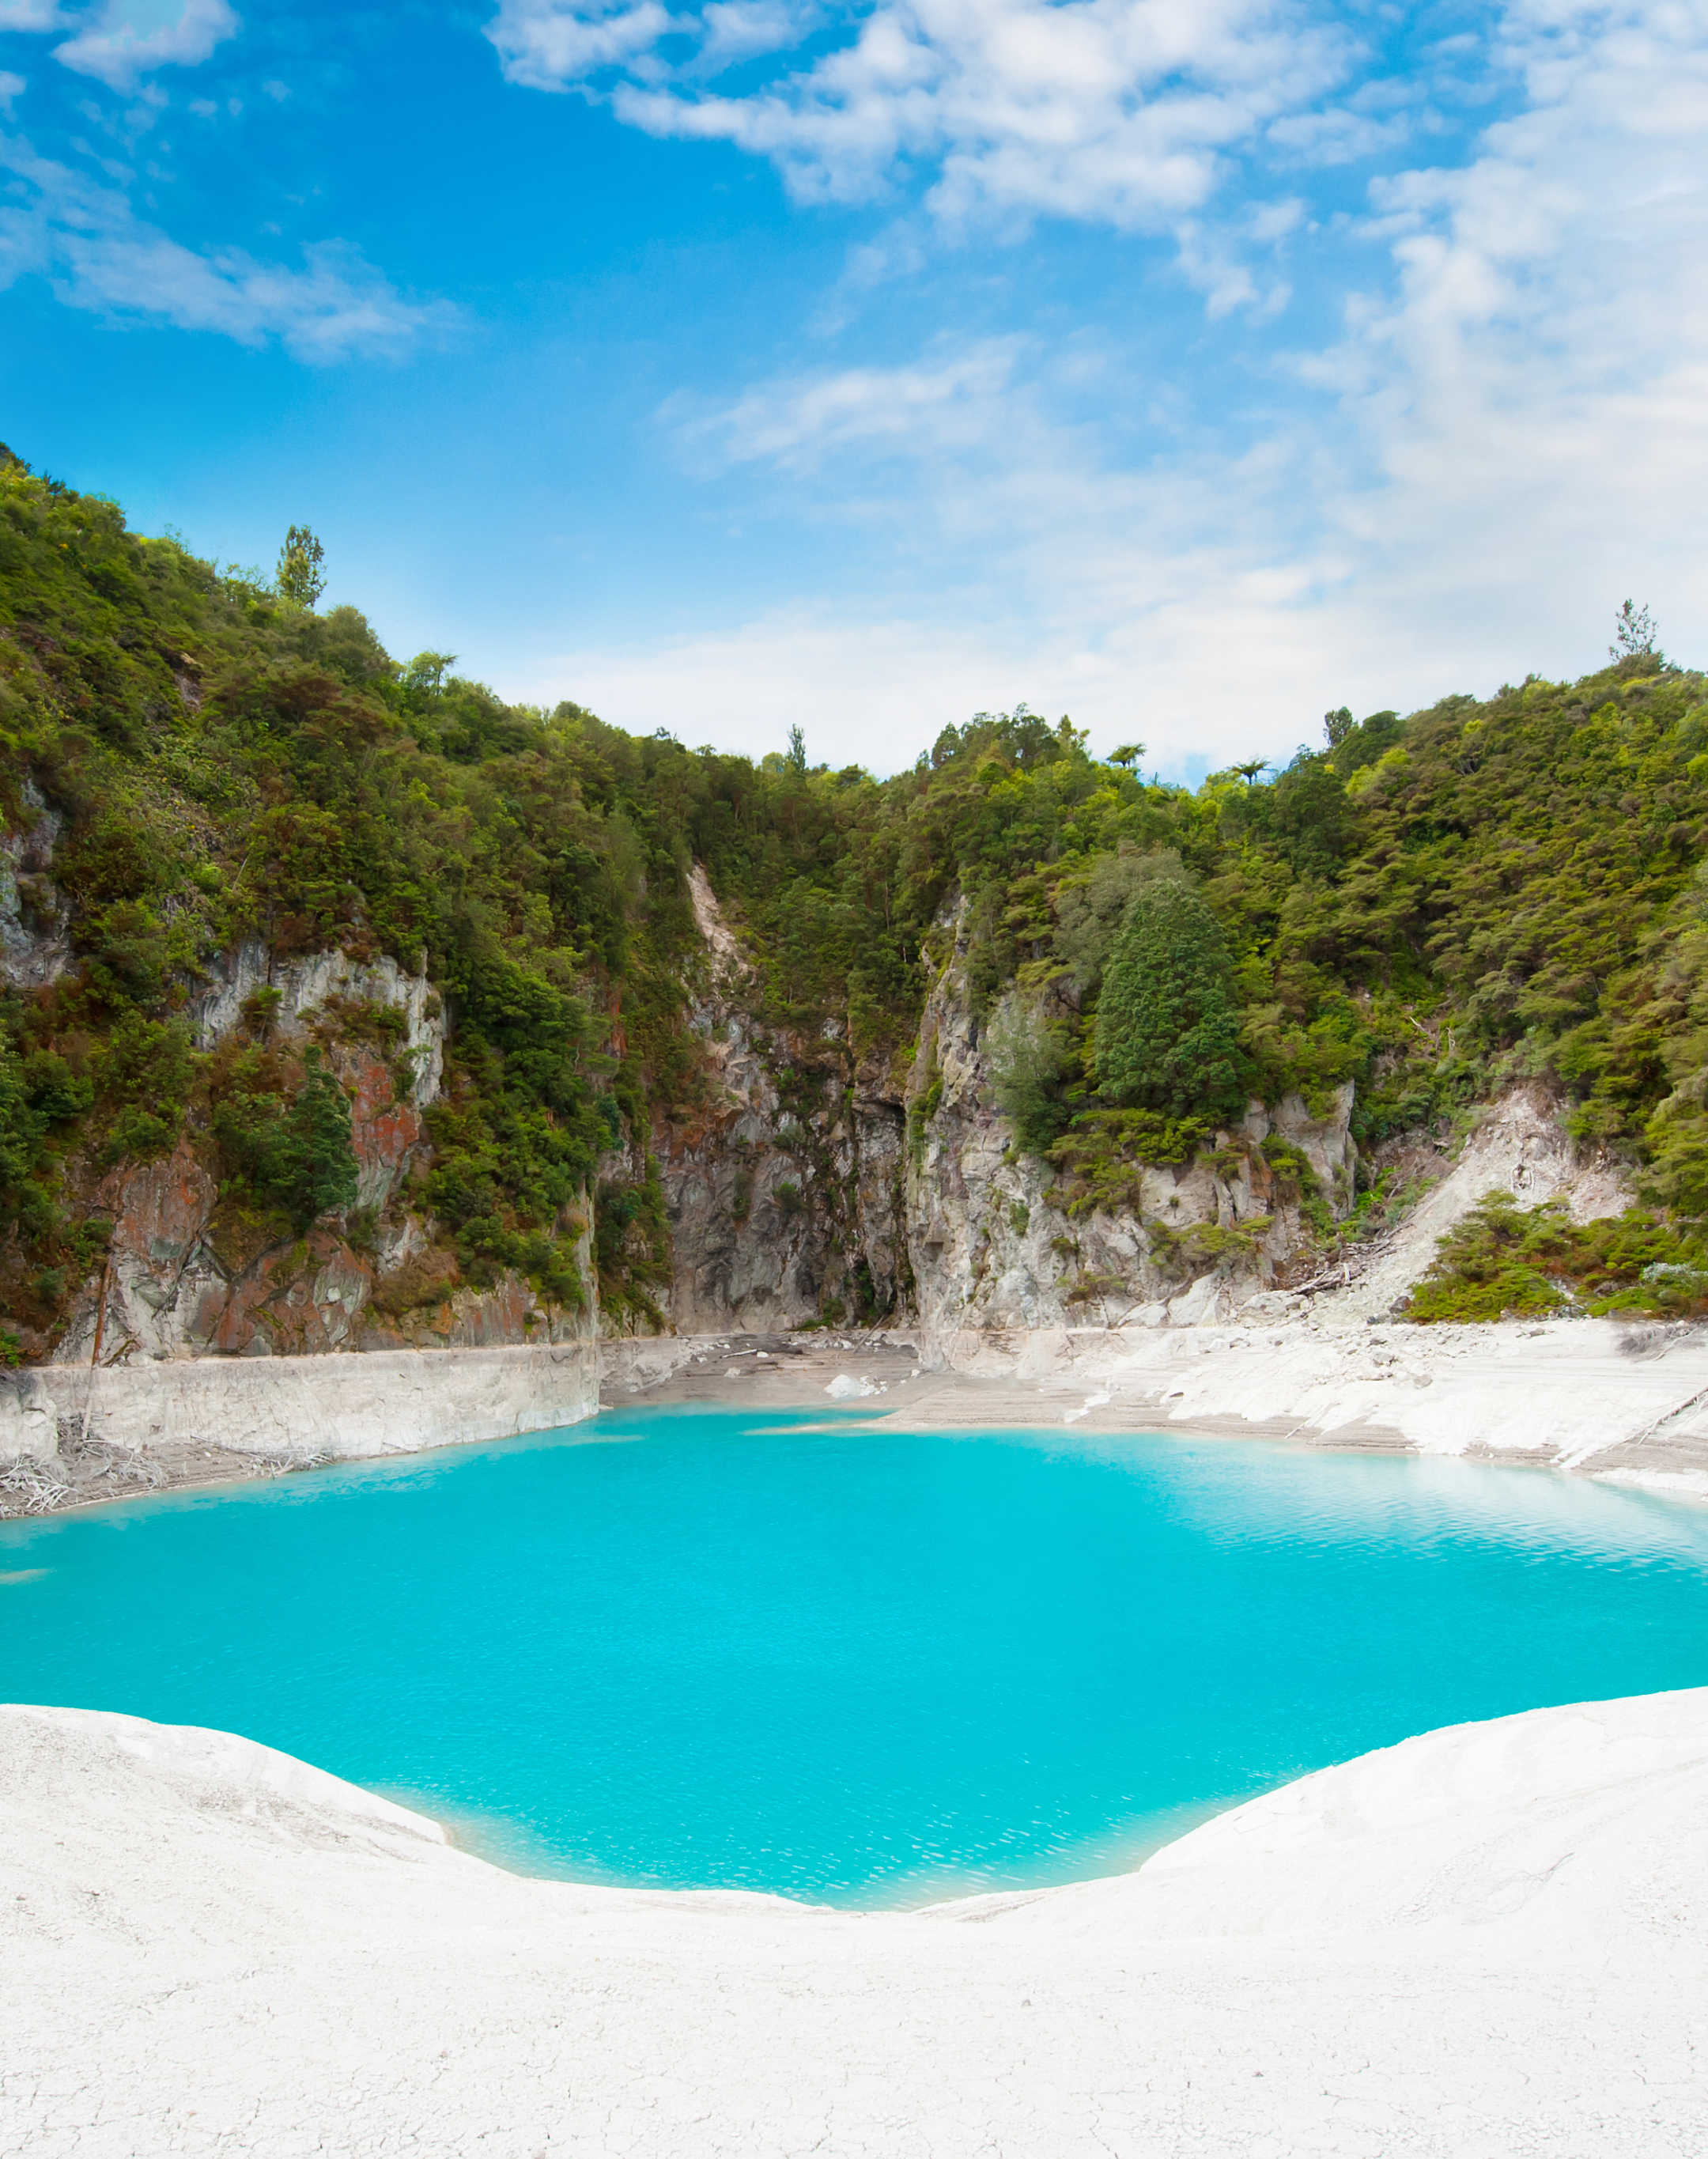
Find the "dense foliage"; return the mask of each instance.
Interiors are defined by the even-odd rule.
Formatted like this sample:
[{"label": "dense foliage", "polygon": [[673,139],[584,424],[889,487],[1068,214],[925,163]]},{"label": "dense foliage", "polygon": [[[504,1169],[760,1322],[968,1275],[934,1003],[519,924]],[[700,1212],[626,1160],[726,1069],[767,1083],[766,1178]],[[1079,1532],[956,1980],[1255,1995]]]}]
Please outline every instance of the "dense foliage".
[{"label": "dense foliage", "polygon": [[1621,1217],[1574,1224],[1563,1204],[1555,1199],[1531,1209],[1521,1209],[1511,1193],[1493,1193],[1442,1239],[1436,1265],[1408,1298],[1404,1315],[1417,1321],[1479,1322],[1513,1316],[1534,1317],[1639,1312],[1671,1318],[1699,1318],[1708,1312],[1708,1240],[1700,1230],[1666,1223],[1647,1210],[1633,1209]]},{"label": "dense foliage", "polygon": [[696,857],[746,939],[785,1099],[805,1117],[861,1074],[928,1114],[930,1075],[908,1072],[925,988],[955,942],[1016,1136],[1084,1192],[1117,1192],[1137,1165],[1207,1147],[1243,1098],[1299,1091],[1319,1107],[1351,1080],[1362,1146],[1449,1121],[1511,1076],[1556,1082],[1578,1137],[1633,1161],[1658,1220],[1708,1216],[1708,686],[1643,645],[1578,684],[1531,680],[1483,702],[1457,696],[1410,717],[1338,712],[1279,774],[1246,763],[1190,790],[1144,779],[1136,747],[1100,761],[1075,728],[1019,709],[943,728],[917,765],[889,779],[811,766],[804,738],[760,762],[621,733],[570,703],[550,713],[507,705],[433,653],[396,664],[353,608],[313,611],[321,566],[305,532],[287,540],[278,587],[215,570],[173,541],[138,538],[111,502],[73,493],[0,454],[0,820],[22,841],[53,821],[52,875],[0,876],[15,928],[69,936],[75,962],[56,981],[0,997],[0,1302],[42,1328],[100,1258],[101,1178],[196,1136],[232,1205],[283,1235],[351,1204],[329,1073],[274,1039],[261,1009],[211,1054],[196,1048],[185,1015],[217,957],[251,937],[284,956],[337,946],[430,974],[453,1018],[445,1090],[430,1115],[433,1157],[420,1191],[455,1278],[479,1284],[517,1268],[558,1302],[580,1296],[571,1249],[593,1195],[602,1292],[618,1312],[649,1313],[670,1258],[653,1149],[660,1125],[701,1108],[701,1054],[685,1015],[701,962],[686,878]]},{"label": "dense foliage", "polygon": [[1224,936],[1214,915],[1198,893],[1182,882],[1158,879],[1134,893],[1105,968],[1095,1033],[1095,1062],[1100,1091],[1110,1100],[1177,1117],[1197,1112],[1213,1120],[1238,1115],[1246,1098],[1239,1040],[1239,1018]]}]

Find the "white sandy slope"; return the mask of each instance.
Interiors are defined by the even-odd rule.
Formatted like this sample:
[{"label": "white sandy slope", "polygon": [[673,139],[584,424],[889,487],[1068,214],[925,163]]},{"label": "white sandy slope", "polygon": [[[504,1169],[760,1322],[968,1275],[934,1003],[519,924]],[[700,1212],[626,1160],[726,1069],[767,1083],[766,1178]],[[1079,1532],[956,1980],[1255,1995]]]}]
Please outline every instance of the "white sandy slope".
[{"label": "white sandy slope", "polygon": [[523,1880],[454,1851],[434,1825],[247,1741],[86,1711],[0,1709],[0,2151],[91,2159],[380,2154],[865,2159],[1294,2158],[1297,2155],[1697,2159],[1707,2150],[1708,1690],[1549,1711],[1433,1733],[1299,1782],[1209,1823],[1129,1876],[1022,1898],[982,1898],[914,1914],[844,1915],[754,1897],[643,1895]]}]

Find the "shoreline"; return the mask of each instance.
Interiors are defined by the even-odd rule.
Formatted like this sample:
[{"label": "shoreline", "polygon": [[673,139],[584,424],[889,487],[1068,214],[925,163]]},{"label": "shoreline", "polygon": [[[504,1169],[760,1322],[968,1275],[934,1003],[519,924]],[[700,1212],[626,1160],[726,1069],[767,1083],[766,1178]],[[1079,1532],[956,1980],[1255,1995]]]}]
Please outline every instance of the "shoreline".
[{"label": "shoreline", "polygon": [[1457,1328],[1262,1326],[1131,1330],[1046,1330],[957,1336],[925,1348],[901,1333],[753,1338],[769,1348],[763,1365],[750,1349],[732,1374],[723,1352],[741,1338],[675,1338],[633,1345],[626,1364],[605,1374],[601,1407],[704,1404],[824,1407],[838,1379],[853,1383],[837,1406],[860,1408],[877,1426],[932,1431],[1064,1428],[1110,1436],[1139,1432],[1263,1440],[1327,1451],[1417,1454],[1594,1476],[1674,1498],[1708,1502],[1708,1328],[1637,1327],[1582,1320]]},{"label": "shoreline", "polygon": [[1568,2159],[1684,2159],[1708,2131],[1695,2009],[1708,1970],[1708,1687],[1546,1709],[1435,1731],[1304,1777],[1215,1815],[1126,1872],[1053,1887],[980,1892],[907,1909],[846,1910],[753,1892],[625,1889],[514,1874],[455,1846],[442,1824],[249,1740],[98,1711],[0,1707],[0,2008],[9,2033],[0,2125],[18,2153],[130,2159],[141,2151],[280,2159],[323,2141],[356,2159],[406,2148],[433,2159],[623,2151],[635,2159],[805,2159],[810,2153],[941,2159],[1312,2151],[1345,2159],[1543,2149]]},{"label": "shoreline", "polygon": [[1328,1451],[1428,1455],[1586,1475],[1685,1503],[1708,1503],[1708,1328],[1576,1320],[1467,1328],[1271,1326],[1012,1331],[924,1340],[914,1330],[667,1337],[274,1359],[182,1360],[102,1369],[89,1412],[90,1369],[47,1365],[0,1375],[0,1518],[34,1517],[156,1492],[219,1488],[316,1467],[558,1430],[608,1411],[697,1404],[736,1408],[857,1408],[876,1426],[934,1432],[993,1428],[1253,1438]]}]

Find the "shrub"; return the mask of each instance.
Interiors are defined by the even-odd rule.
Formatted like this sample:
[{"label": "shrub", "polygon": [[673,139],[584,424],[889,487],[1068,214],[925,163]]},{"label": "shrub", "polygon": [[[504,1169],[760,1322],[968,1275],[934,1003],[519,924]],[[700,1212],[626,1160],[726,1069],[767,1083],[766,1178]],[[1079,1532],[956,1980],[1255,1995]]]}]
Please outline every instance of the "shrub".
[{"label": "shrub", "polygon": [[1421,1322],[1480,1322],[1580,1311],[1596,1316],[1625,1312],[1684,1318],[1708,1314],[1708,1245],[1699,1232],[1682,1230],[1639,1208],[1597,1221],[1575,1224],[1560,1199],[1524,1210],[1510,1193],[1497,1192],[1486,1198],[1440,1241],[1435,1263],[1401,1307],[1402,1317]]},{"label": "shrub", "polygon": [[342,1089],[316,1048],[305,1052],[303,1080],[289,1105],[267,1087],[275,1069],[264,1054],[252,1051],[234,1068],[232,1091],[215,1106],[214,1127],[228,1163],[261,1207],[278,1209],[300,1231],[324,1214],[339,1213],[355,1204],[359,1173],[352,1144],[350,1108]]}]

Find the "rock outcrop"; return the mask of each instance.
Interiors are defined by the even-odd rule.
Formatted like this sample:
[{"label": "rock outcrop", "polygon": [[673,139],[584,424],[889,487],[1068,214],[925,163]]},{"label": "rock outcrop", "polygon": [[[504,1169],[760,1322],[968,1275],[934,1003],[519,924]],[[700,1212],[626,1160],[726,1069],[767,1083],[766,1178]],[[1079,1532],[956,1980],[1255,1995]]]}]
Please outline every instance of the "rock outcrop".
[{"label": "rock outcrop", "polygon": [[39,988],[59,979],[70,962],[70,907],[52,878],[54,851],[65,822],[61,815],[49,807],[33,779],[25,777],[20,791],[28,821],[18,830],[0,830],[0,984],[19,989]]},{"label": "rock outcrop", "polygon": [[756,1020],[745,961],[702,872],[696,866],[691,891],[707,954],[706,976],[691,1013],[706,1062],[706,1109],[691,1125],[662,1129],[657,1146],[675,1254],[670,1320],[683,1333],[764,1333],[820,1318],[868,1323],[910,1315],[911,1283],[902,1189],[904,1103],[884,1071],[858,1064],[838,1033],[802,1041],[773,1033]]},{"label": "rock outcrop", "polygon": [[[270,1028],[288,1044],[318,1038],[349,1101],[361,1224],[319,1224],[300,1240],[280,1241],[276,1227],[226,1204],[195,1141],[187,1135],[168,1158],[111,1172],[91,1196],[113,1224],[105,1268],[77,1302],[52,1354],[54,1364],[87,1366],[98,1353],[102,1367],[207,1355],[256,1357],[437,1346],[481,1347],[591,1339],[592,1309],[571,1318],[541,1305],[521,1278],[506,1275],[489,1291],[453,1286],[447,1270],[435,1278],[428,1224],[407,1202],[410,1175],[429,1153],[424,1115],[442,1086],[447,1025],[441,1000],[425,976],[410,976],[388,956],[360,962],[338,950],[277,963],[253,941],[229,955],[189,1014],[199,1048],[213,1051],[240,1025],[246,1003],[263,990],[277,998]],[[577,1255],[584,1281],[592,1282],[590,1237],[584,1224]],[[378,1033],[359,1023],[375,1013],[395,1016]]]},{"label": "rock outcrop", "polygon": [[1178,1325],[1224,1321],[1275,1281],[1304,1245],[1303,1184],[1279,1176],[1264,1152],[1265,1141],[1283,1139],[1306,1160],[1318,1192],[1337,1215],[1351,1205],[1358,1154],[1348,1130],[1353,1090],[1342,1087],[1325,1116],[1314,1117],[1301,1097],[1289,1096],[1273,1111],[1255,1102],[1213,1152],[1181,1166],[1144,1169],[1136,1209],[1067,1204],[1049,1166],[1016,1148],[1011,1127],[995,1107],[986,1033],[975,1017],[962,973],[966,949],[958,936],[925,1003],[908,1105],[906,1230],[924,1338],[939,1351],[957,1333],[1084,1325]]},{"label": "rock outcrop", "polygon": [[706,981],[692,1011],[711,1075],[707,1112],[692,1126],[661,1132],[659,1151],[676,1259],[670,1317],[678,1333],[763,1332],[816,1322],[916,1323],[929,1356],[955,1361],[974,1343],[1043,1330],[1269,1323],[1299,1312],[1348,1325],[1385,1315],[1432,1261],[1437,1239],[1491,1190],[1511,1188],[1525,1204],[1564,1195],[1577,1219],[1622,1210],[1631,1194],[1615,1164],[1576,1150],[1551,1100],[1533,1084],[1518,1086],[1489,1107],[1458,1153],[1429,1135],[1400,1144],[1399,1166],[1416,1204],[1389,1235],[1321,1265],[1322,1232],[1351,1211],[1360,1177],[1351,1082],[1315,1106],[1293,1094],[1271,1107],[1253,1101],[1239,1123],[1188,1163],[1136,1168],[1125,1204],[1104,1204],[1021,1149],[996,1105],[987,1029],[976,1015],[965,979],[966,945],[955,917],[940,924],[945,950],[904,1073],[857,1062],[836,1033],[803,1042],[763,1028],[739,943],[697,867],[692,892],[707,956]]}]

